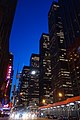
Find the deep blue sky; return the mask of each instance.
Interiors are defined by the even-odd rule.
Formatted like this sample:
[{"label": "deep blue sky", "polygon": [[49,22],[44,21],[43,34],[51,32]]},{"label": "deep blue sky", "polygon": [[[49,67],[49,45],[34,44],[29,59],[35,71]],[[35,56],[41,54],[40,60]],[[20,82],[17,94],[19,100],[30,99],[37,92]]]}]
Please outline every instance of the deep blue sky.
[{"label": "deep blue sky", "polygon": [[53,0],[18,0],[18,2],[15,15],[13,24],[10,38],[10,52],[12,52],[14,56],[14,64],[13,62],[14,68],[14,74],[13,85],[16,78],[15,75],[17,71],[18,63],[19,65],[19,73],[22,69],[23,65],[29,65],[30,57],[32,53],[39,53],[39,42],[41,35],[43,32],[48,33],[48,13]]}]

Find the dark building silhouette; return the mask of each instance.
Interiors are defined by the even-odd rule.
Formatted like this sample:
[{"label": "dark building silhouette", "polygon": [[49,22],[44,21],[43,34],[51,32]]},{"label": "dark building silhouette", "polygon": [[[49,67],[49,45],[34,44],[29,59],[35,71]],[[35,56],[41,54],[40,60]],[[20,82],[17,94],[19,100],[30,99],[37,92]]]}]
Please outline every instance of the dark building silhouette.
[{"label": "dark building silhouette", "polygon": [[50,40],[50,44],[51,60],[51,66],[53,87],[53,96],[54,102],[55,102],[66,99],[73,96],[72,87],[72,85],[70,77],[70,73],[68,69],[68,61],[66,53],[66,43],[64,37],[63,26],[61,12],[62,14],[61,8],[57,2],[53,2],[49,12],[48,15],[49,32]]},{"label": "dark building silhouette", "polygon": [[59,2],[61,10],[62,17],[64,28],[64,33],[66,44],[67,49],[71,44],[73,44],[77,37],[78,39],[80,36],[80,6],[79,8],[80,4],[80,1],[78,0],[59,0]]},{"label": "dark building silhouette", "polygon": [[79,49],[80,45],[80,39],[77,40],[76,38],[77,41],[73,42],[75,43],[71,45],[70,48],[68,48],[67,54],[69,62],[69,67],[71,79],[72,83],[74,96],[79,96],[80,94],[80,47]]},{"label": "dark building silhouette", "polygon": [[[51,82],[51,67],[50,52],[50,44],[49,35],[45,33],[43,33],[40,39],[40,77],[39,84],[40,88],[39,86],[40,98],[39,97],[40,101],[40,105],[51,103],[53,102],[53,96]],[[45,100],[45,103],[42,101]]]},{"label": "dark building silhouette", "polygon": [[2,97],[3,97],[1,93],[3,92],[4,88],[4,86],[2,86],[4,83],[6,79],[7,71],[8,63],[9,49],[9,40],[11,29],[14,16],[16,6],[17,0],[0,0],[0,89],[1,87],[0,92],[0,99],[2,99]]},{"label": "dark building silhouette", "polygon": [[59,3],[61,7],[61,11],[63,23],[64,27],[63,26],[64,30],[64,35],[66,43],[67,53],[67,54],[69,61],[69,67],[71,79],[73,87],[73,90],[74,96],[80,95],[80,6],[79,8],[80,4],[80,0],[59,0]]}]

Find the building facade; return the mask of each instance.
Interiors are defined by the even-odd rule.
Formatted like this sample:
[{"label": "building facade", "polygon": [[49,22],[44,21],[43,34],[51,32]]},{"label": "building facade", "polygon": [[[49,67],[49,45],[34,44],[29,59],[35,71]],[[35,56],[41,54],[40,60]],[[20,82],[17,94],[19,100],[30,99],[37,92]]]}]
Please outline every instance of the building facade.
[{"label": "building facade", "polygon": [[48,15],[49,32],[50,40],[50,45],[51,59],[51,63],[52,79],[53,89],[53,93],[54,99],[53,97],[53,102],[55,102],[67,99],[68,98],[73,96],[72,85],[70,77],[70,73],[68,67],[68,62],[66,49],[66,45],[64,37],[63,26],[61,13],[62,11],[61,12],[61,8],[58,3],[59,2],[53,2],[49,12]]},{"label": "building facade", "polygon": [[79,39],[75,41],[74,44],[71,45],[69,49],[68,47],[67,54],[69,62],[69,67],[70,73],[72,84],[74,96],[79,96],[80,94],[80,47],[79,49],[80,43],[80,39]]},{"label": "building facade", "polygon": [[62,1],[64,0],[59,0],[59,4],[61,9],[62,20],[64,21],[62,21],[64,26],[64,33],[66,44],[67,49],[71,44],[73,44],[77,37],[78,39],[80,36],[80,6],[79,8],[80,4],[80,1],[79,0],[75,1],[77,0],[66,0]]},{"label": "building facade", "polygon": [[30,78],[29,80],[30,76],[29,74],[30,70],[30,67],[28,66],[24,66],[21,74],[19,79],[19,83],[18,96],[17,94],[19,101],[19,105],[22,105],[26,107],[28,105],[29,99],[29,82]]},{"label": "building facade", "polygon": [[63,0],[65,1],[59,0],[59,3],[61,7],[62,14],[64,30],[64,35],[66,43],[67,53],[67,54],[69,61],[69,67],[71,79],[72,83],[74,96],[76,96],[80,95],[80,6],[79,8],[80,4],[80,1],[79,0],[75,1],[77,0]]},{"label": "building facade", "polygon": [[29,89],[29,106],[35,107],[34,108],[34,110],[37,106],[38,108],[39,102],[39,54],[32,54],[30,58],[30,76]]},{"label": "building facade", "polygon": [[16,90],[16,100],[15,104],[16,106],[20,106],[25,108],[30,107],[30,109],[34,110],[38,107],[39,103],[39,55],[37,54],[32,54],[30,60],[30,66],[24,66],[21,73],[18,73],[17,78],[19,80],[17,92]]},{"label": "building facade", "polygon": [[40,98],[39,97],[40,101],[40,105],[51,103],[53,103],[53,95],[52,91],[51,78],[51,67],[50,52],[50,46],[49,35],[45,33],[43,33],[40,40],[40,77],[39,84],[40,88],[39,86]]},{"label": "building facade", "polygon": [[8,104],[10,101],[10,96],[12,84],[13,74],[13,54],[11,53],[9,53],[9,55],[8,59],[9,57],[8,62],[7,72],[6,79],[3,84],[2,86],[3,90],[2,94],[3,98],[2,100],[3,104],[4,105]]},{"label": "building facade", "polygon": [[3,92],[3,86],[2,86],[4,82],[6,79],[7,71],[8,63],[9,49],[9,41],[10,33],[11,29],[14,16],[16,6],[17,2],[17,0],[0,0],[0,89],[1,87],[0,92],[0,99],[2,100],[3,97],[1,93]]}]

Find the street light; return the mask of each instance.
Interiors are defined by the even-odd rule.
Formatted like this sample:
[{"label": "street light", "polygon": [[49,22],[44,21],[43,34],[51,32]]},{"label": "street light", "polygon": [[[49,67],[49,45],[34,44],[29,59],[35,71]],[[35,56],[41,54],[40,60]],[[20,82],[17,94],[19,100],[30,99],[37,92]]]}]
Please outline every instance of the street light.
[{"label": "street light", "polygon": [[58,94],[58,95],[60,98],[64,96],[63,95],[60,91]]},{"label": "street light", "polygon": [[42,103],[45,104],[46,102],[45,98],[44,100],[43,98]]},{"label": "street light", "polygon": [[24,94],[21,92],[20,95],[21,96]]},{"label": "street light", "polygon": [[33,69],[31,72],[32,75],[35,75],[36,73],[35,69],[34,71]]}]

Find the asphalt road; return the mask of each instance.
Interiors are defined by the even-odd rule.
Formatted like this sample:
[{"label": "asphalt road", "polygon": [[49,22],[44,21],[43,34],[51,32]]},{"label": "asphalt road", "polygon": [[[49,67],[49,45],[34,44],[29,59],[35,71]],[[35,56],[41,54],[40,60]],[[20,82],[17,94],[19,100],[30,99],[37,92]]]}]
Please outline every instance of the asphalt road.
[{"label": "asphalt road", "polygon": [[[52,119],[42,118],[39,118],[35,119],[32,120],[50,120]],[[11,120],[7,117],[5,117],[1,118],[0,116],[0,120]],[[29,119],[28,119],[26,120],[31,120]],[[16,120],[15,118],[14,120]],[[21,120],[20,118],[19,120]]]},{"label": "asphalt road", "polygon": [[[32,120],[50,120],[52,119],[44,118],[39,118],[35,119]],[[5,117],[1,118],[0,116],[0,120],[10,120],[8,117]],[[11,120],[16,120],[17,119],[13,119]],[[28,119],[26,120],[30,120],[32,119]],[[56,120],[58,119],[53,119]],[[19,120],[21,120],[20,118]]]},{"label": "asphalt road", "polygon": [[0,120],[9,120],[9,118],[7,117],[0,117]]}]

